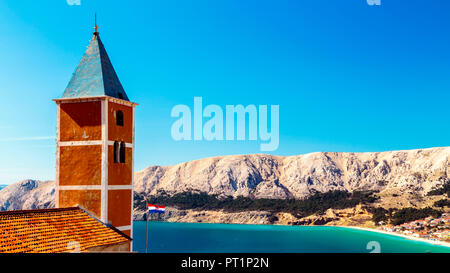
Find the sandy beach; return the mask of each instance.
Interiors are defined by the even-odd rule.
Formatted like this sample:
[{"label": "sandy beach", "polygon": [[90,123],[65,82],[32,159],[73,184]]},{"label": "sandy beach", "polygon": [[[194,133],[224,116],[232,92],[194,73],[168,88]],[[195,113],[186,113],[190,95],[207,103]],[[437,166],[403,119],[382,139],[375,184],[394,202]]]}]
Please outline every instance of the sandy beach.
[{"label": "sandy beach", "polygon": [[386,234],[391,235],[402,237],[407,239],[412,240],[424,242],[435,245],[439,245],[443,246],[448,247],[450,248],[450,243],[449,243],[442,241],[437,241],[421,238],[416,237],[398,233],[375,229],[361,227],[349,226],[339,226],[339,227],[356,229],[361,230]]}]

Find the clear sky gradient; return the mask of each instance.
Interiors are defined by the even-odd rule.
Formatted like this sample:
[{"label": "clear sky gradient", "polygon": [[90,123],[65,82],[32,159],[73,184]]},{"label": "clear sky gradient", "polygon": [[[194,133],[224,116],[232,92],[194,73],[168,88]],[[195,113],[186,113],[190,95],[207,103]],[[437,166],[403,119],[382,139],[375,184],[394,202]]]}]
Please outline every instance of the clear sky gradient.
[{"label": "clear sky gradient", "polygon": [[135,171],[151,165],[165,165],[218,155],[260,153],[258,141],[173,141],[169,131],[174,121],[170,116],[171,108],[178,104],[193,105],[193,96],[202,96],[204,104],[216,104],[224,107],[228,104],[280,105],[280,146],[272,155],[294,155],[319,151],[360,152],[423,148],[450,145],[450,0],[382,0],[381,6],[368,6],[365,0],[300,0],[296,1],[238,0],[216,1],[207,0],[185,1],[166,0],[150,1],[105,1],[81,0],[81,6],[69,6],[65,0],[0,0],[0,94],[3,102],[0,108],[0,184],[8,184],[23,179],[55,179],[55,161],[56,107],[52,99],[61,96],[82,56],[93,31],[94,12],[98,13],[99,33],[118,75],[130,99],[140,104],[136,110],[136,132]]}]

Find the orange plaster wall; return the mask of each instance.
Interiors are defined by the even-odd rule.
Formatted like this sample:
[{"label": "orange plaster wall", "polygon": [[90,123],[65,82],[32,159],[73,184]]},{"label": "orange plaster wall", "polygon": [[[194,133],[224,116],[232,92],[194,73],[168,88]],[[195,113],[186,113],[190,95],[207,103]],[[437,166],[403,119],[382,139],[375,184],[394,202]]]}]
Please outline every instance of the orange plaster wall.
[{"label": "orange plaster wall", "polygon": [[122,230],[124,231],[120,231],[122,232],[131,238],[131,230]]},{"label": "orange plaster wall", "polygon": [[73,207],[79,205],[91,212],[94,213],[97,218],[100,218],[101,210],[101,190],[59,190],[59,207],[63,208],[64,207]]},{"label": "orange plaster wall", "polygon": [[65,103],[60,103],[60,141],[78,141],[97,140],[101,140],[102,135],[101,124],[101,101],[95,101],[91,102]]},{"label": "orange plaster wall", "polygon": [[101,145],[89,145],[87,146],[64,146],[60,147],[60,156],[59,181],[59,185],[101,185]]},{"label": "orange plaster wall", "polygon": [[[117,141],[123,141],[128,143],[132,143],[133,123],[133,108],[130,106],[123,105],[111,102],[108,102],[108,140]],[[119,109],[123,112],[124,122],[124,126],[120,126],[116,125],[116,113]]]},{"label": "orange plaster wall", "polygon": [[108,220],[111,221],[111,224],[116,227],[125,226],[131,225],[131,204],[132,190],[108,190]]},{"label": "orange plaster wall", "polygon": [[104,252],[110,253],[108,252],[130,252],[131,250],[131,246],[129,241],[121,243],[110,245],[94,247],[86,249],[86,252],[91,252],[95,253]]},{"label": "orange plaster wall", "polygon": [[125,163],[114,163],[114,147],[110,145],[108,147],[108,185],[132,185],[132,148],[125,148]]}]

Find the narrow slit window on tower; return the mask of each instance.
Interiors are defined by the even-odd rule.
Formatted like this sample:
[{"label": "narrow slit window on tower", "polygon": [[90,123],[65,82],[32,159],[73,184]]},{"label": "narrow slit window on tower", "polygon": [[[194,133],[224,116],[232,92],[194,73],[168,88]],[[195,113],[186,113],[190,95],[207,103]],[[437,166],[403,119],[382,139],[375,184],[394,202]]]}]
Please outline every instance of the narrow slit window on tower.
[{"label": "narrow slit window on tower", "polygon": [[119,142],[115,141],[114,144],[114,163],[119,163],[120,161],[120,146]]},{"label": "narrow slit window on tower", "polygon": [[123,116],[123,112],[119,110],[118,112],[117,110],[116,117],[116,125],[121,126],[125,125],[124,124]]},{"label": "narrow slit window on tower", "polygon": [[120,163],[125,163],[125,142],[121,142],[120,145]]}]

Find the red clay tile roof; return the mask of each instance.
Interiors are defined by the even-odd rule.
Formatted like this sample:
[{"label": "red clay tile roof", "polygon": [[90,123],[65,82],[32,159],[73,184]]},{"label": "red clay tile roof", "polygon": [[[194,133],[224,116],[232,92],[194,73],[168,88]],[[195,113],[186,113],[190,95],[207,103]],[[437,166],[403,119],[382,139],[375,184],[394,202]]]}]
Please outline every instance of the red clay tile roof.
[{"label": "red clay tile roof", "polygon": [[70,252],[74,250],[73,247],[79,246],[79,250],[83,252],[92,247],[102,246],[127,242],[131,240],[128,236],[113,228],[108,227],[94,218],[78,207],[72,208],[51,209],[37,210],[7,211],[0,212],[0,253],[47,253]]}]

